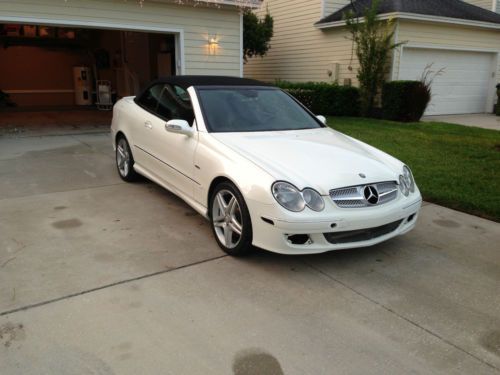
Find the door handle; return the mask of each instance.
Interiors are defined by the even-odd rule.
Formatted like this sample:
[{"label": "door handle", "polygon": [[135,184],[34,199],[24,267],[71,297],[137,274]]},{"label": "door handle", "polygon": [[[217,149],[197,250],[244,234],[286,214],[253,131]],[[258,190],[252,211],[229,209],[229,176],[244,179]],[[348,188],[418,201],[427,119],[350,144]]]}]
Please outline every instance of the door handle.
[{"label": "door handle", "polygon": [[151,128],[153,127],[151,122],[150,121],[146,121],[144,124],[145,127],[149,129],[153,129]]}]

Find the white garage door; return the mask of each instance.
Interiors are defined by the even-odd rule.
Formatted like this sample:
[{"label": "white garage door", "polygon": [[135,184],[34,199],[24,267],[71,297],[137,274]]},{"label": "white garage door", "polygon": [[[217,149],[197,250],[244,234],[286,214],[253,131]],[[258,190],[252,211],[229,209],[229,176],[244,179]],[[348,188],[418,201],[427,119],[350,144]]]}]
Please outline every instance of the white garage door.
[{"label": "white garage door", "polygon": [[432,70],[444,69],[443,74],[435,78],[432,88],[432,100],[426,112],[427,115],[479,113],[487,112],[487,104],[493,83],[492,74],[494,70],[494,54],[490,53],[412,48],[404,48],[400,69],[399,80],[411,80],[420,79],[426,66],[433,63]]}]

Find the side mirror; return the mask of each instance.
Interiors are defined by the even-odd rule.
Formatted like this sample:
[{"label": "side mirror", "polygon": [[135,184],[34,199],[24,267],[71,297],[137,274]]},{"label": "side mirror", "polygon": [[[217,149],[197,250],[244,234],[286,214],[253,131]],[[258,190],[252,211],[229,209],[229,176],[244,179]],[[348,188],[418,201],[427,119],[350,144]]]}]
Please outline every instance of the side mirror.
[{"label": "side mirror", "polygon": [[321,115],[317,115],[316,118],[324,124],[326,125],[327,124],[327,120],[326,120],[325,116]]},{"label": "side mirror", "polygon": [[180,119],[172,119],[174,120],[169,120],[165,125],[165,127],[166,131],[179,134],[183,134],[189,136],[193,134],[193,130],[192,127],[190,127],[188,122],[184,120]]}]

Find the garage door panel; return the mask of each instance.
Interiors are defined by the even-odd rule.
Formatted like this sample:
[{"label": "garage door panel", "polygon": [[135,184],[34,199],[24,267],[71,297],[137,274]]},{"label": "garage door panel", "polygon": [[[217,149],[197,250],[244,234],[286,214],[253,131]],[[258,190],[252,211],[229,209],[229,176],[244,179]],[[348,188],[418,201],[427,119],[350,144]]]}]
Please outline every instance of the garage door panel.
[{"label": "garage door panel", "polygon": [[435,77],[432,87],[432,100],[425,114],[441,114],[478,113],[485,111],[488,99],[488,94],[492,83],[491,75],[494,70],[494,54],[481,52],[440,50],[417,48],[405,48],[403,54],[400,68],[399,79],[406,80],[420,80],[426,67],[431,66],[431,70],[435,72],[443,68],[442,74]]}]

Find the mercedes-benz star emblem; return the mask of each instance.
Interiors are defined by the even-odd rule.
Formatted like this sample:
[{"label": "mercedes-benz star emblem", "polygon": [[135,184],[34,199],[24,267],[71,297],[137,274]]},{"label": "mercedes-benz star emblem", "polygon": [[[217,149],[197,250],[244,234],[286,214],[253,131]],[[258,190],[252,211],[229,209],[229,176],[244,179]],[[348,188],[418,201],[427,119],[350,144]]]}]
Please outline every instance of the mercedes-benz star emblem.
[{"label": "mercedes-benz star emblem", "polygon": [[378,203],[379,199],[379,194],[375,186],[371,185],[369,185],[364,188],[364,196],[367,202],[372,205],[376,205]]}]

